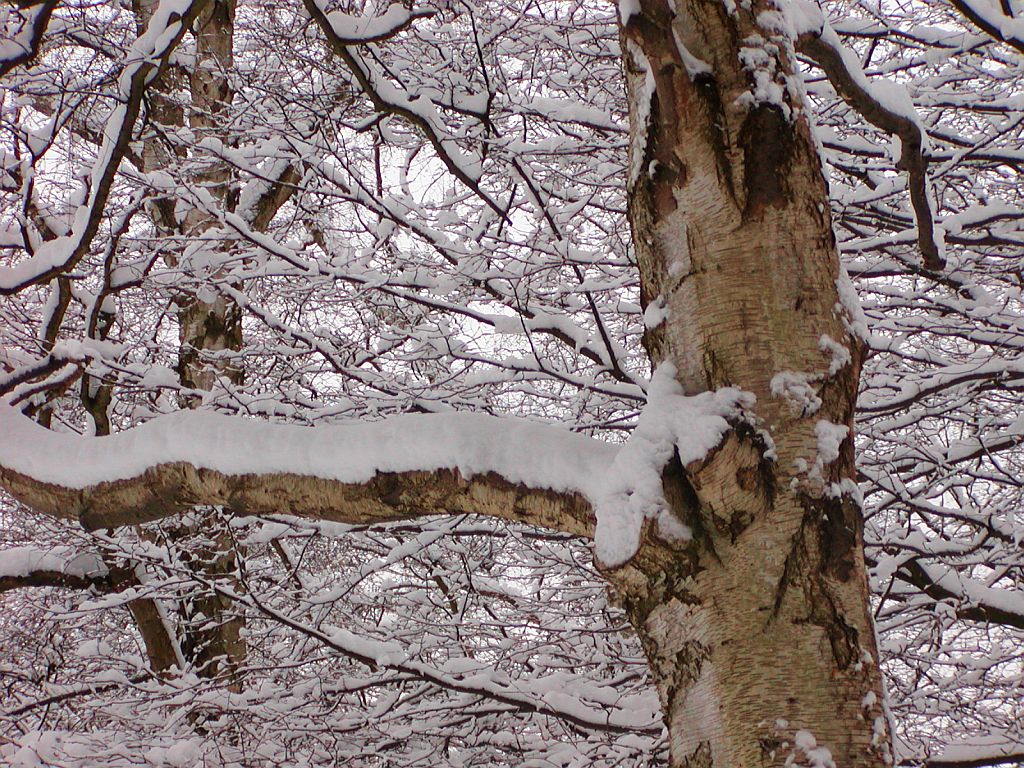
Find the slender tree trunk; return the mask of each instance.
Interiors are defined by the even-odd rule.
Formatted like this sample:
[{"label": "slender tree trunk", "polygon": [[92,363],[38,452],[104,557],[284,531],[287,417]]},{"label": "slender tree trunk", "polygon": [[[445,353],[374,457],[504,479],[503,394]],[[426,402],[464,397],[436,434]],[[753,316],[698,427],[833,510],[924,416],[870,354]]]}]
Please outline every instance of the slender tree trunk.
[{"label": "slender tree trunk", "polygon": [[862,549],[862,519],[855,485],[852,422],[861,348],[837,289],[839,266],[821,169],[799,88],[793,86],[792,48],[774,3],[756,2],[747,10],[714,0],[641,0],[638,10],[623,21],[631,115],[630,215],[645,304],[664,302],[669,318],[645,339],[654,364],[672,363],[687,394],[728,386],[739,387],[757,397],[749,417],[706,460],[684,467],[677,462],[665,474],[666,494],[695,535],[689,546],[674,549],[651,534],[637,558],[611,576],[646,649],[669,723],[672,766],[836,765],[845,768],[885,765],[891,758]]},{"label": "slender tree trunk", "polygon": [[[178,371],[182,386],[197,390],[212,390],[219,377],[238,385],[243,379],[242,369],[231,359],[211,358],[210,353],[239,352],[243,345],[240,307],[229,299],[219,296],[208,301],[190,297],[179,306],[179,352]],[[211,135],[227,144],[231,138],[224,135],[225,123],[222,113],[231,104],[233,93],[227,76],[233,65],[235,0],[212,0],[195,24],[196,62],[189,74],[190,105],[189,126],[199,139]],[[226,676],[232,689],[241,690],[239,669],[247,653],[243,636],[244,620],[235,614],[230,600],[212,590],[198,588],[181,606],[183,631],[182,649],[202,675],[212,677]],[[175,534],[189,558],[189,567],[208,580],[230,579],[237,569],[236,547],[224,518],[212,509],[198,508]],[[195,180],[227,210],[234,208],[231,166],[217,158],[210,158],[208,167],[201,169]],[[183,224],[185,236],[200,236],[217,223],[208,213],[194,209],[187,213]],[[182,399],[185,406],[198,406],[199,398],[190,394]]]},{"label": "slender tree trunk", "polygon": [[[151,118],[167,127],[189,127],[200,139],[212,136],[228,144],[223,113],[233,99],[228,75],[233,65],[235,0],[210,0],[195,23],[196,61],[186,75],[172,67],[161,75],[162,80],[153,88]],[[240,308],[230,300],[220,296],[208,301],[189,295],[178,300],[179,342],[178,374],[182,386],[193,390],[213,390],[219,377],[236,384],[242,382],[242,371],[234,362],[210,354],[240,351],[243,344]],[[233,689],[240,689],[238,670],[247,653],[242,631],[245,622],[234,614],[230,599],[197,586],[179,605],[181,653],[202,677],[227,676]],[[199,508],[189,518],[189,522],[174,526],[170,536],[180,547],[187,565],[206,581],[230,577],[237,569],[235,546],[223,519],[215,510]],[[157,233],[199,238],[217,222],[205,211],[191,209],[179,223],[172,200],[155,204],[151,210]],[[231,167],[217,158],[208,158],[191,180],[227,208],[233,208]],[[189,161],[185,155],[169,152],[161,141],[147,141],[143,151],[144,171],[160,170],[169,163]],[[186,79],[191,101],[187,113],[168,96],[176,88],[185,86]],[[136,0],[135,10],[144,28],[156,7],[150,0]],[[196,407],[202,398],[192,392],[181,397],[182,407]],[[172,265],[185,267],[174,257],[168,257]],[[154,666],[159,661],[150,653]]]},{"label": "slender tree trunk", "polygon": [[[211,1],[196,23],[196,62],[189,74],[191,105],[188,124],[198,138],[213,137],[228,145],[232,138],[225,134],[224,110],[230,105],[233,95],[228,75],[233,65],[234,0]],[[223,360],[210,361],[209,353],[240,351],[243,342],[240,309],[232,300],[220,296],[208,301],[198,298],[191,298],[183,302],[178,311],[180,346],[178,370],[183,386],[210,391],[220,375],[234,383],[241,383],[242,373],[239,367]],[[236,195],[231,186],[233,173],[229,164],[217,158],[206,159],[207,166],[198,173],[195,182],[209,193],[227,210],[233,210]],[[193,208],[184,218],[185,236],[199,236],[216,223],[208,213]],[[193,396],[184,398],[190,406],[197,404],[198,398]]]}]

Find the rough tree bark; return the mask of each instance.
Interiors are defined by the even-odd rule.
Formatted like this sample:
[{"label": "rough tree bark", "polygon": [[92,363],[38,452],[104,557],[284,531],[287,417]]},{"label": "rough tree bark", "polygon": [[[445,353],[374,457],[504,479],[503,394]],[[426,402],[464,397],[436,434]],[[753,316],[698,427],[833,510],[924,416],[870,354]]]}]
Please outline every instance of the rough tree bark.
[{"label": "rough tree bark", "polygon": [[629,210],[645,302],[664,302],[669,321],[648,333],[646,343],[654,364],[672,363],[687,394],[733,385],[756,395],[749,425],[740,425],[706,461],[670,468],[664,477],[680,516],[696,533],[692,548],[672,555],[654,540],[613,580],[646,648],[669,723],[673,766],[829,765],[824,748],[839,767],[881,765],[891,760],[862,549],[862,521],[855,487],[852,421],[862,349],[837,289],[840,272],[820,163],[793,73],[792,45],[775,2],[755,2],[745,7],[705,0],[642,0],[623,24],[632,123]]},{"label": "rough tree bark", "polygon": [[[645,304],[664,302],[668,319],[645,338],[654,365],[673,364],[680,385],[690,394],[733,385],[757,398],[747,415],[709,456],[693,465],[670,464],[663,477],[667,501],[695,534],[689,543],[666,543],[652,526],[634,558],[606,574],[645,646],[668,724],[673,767],[793,766],[881,766],[891,762],[876,644],[870,619],[851,431],[861,352],[851,308],[844,304],[826,189],[799,88],[793,84],[792,42],[775,2],[756,0],[744,7],[716,0],[635,0],[623,3],[623,38],[632,118],[629,209]],[[466,479],[453,470],[380,474],[362,485],[288,474],[225,474],[179,462],[151,467],[141,474],[81,490],[61,487],[0,465],[0,485],[41,511],[78,516],[88,525],[107,526],[153,520],[194,504],[220,504],[247,513],[278,511],[351,522],[405,518],[443,511],[474,511],[590,535],[589,505],[580,496],[533,490],[489,474]]]},{"label": "rough tree bark", "polygon": [[[241,310],[235,302],[221,295],[207,301],[191,295],[178,303],[179,342],[178,373],[182,386],[193,391],[212,391],[219,377],[237,385],[243,381],[243,371],[236,361],[222,354],[241,351],[243,344]],[[234,97],[229,79],[233,63],[235,0],[212,0],[195,23],[196,64],[189,69],[189,127],[198,137],[212,136],[229,145],[231,137],[226,135],[223,114]],[[215,591],[199,587],[179,608],[183,629],[182,652],[201,674],[212,678],[225,676],[233,690],[241,690],[240,669],[247,651],[243,636],[244,620],[238,616],[229,599]],[[234,541],[217,510],[197,508],[188,523],[174,530],[174,538],[181,543],[183,559],[205,579],[227,579],[238,570]],[[197,173],[194,183],[208,192],[226,211],[233,211],[235,192],[231,189],[232,169],[228,164],[212,158]],[[218,222],[208,213],[192,208],[180,226],[185,237],[199,237]],[[191,393],[182,398],[184,407],[196,407],[203,398]]]}]

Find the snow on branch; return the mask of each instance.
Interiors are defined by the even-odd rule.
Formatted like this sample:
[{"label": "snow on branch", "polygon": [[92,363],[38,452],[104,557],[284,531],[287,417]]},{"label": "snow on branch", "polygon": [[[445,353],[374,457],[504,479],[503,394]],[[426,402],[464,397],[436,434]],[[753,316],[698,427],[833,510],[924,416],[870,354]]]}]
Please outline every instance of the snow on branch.
[{"label": "snow on branch", "polygon": [[144,33],[133,42],[126,52],[123,69],[118,79],[115,94],[116,104],[107,116],[102,142],[89,179],[89,195],[87,201],[76,210],[70,233],[45,242],[35,248],[31,256],[11,266],[0,267],[0,295],[14,294],[28,286],[48,281],[73,269],[86,254],[100,227],[102,216],[121,162],[127,152],[146,91],[164,66],[179,43],[206,5],[208,0],[196,0],[186,3],[175,0],[163,0],[156,9]]},{"label": "snow on branch", "polygon": [[435,12],[425,10],[415,11],[398,4],[391,4],[384,13],[378,16],[354,16],[338,11],[327,11],[328,4],[320,0],[313,0],[315,4],[329,24],[335,40],[341,45],[353,45],[380,42],[392,37],[410,26],[415,19],[431,17]]},{"label": "snow on branch", "polygon": [[[480,184],[483,170],[481,158],[467,156],[450,135],[436,106],[431,100],[395,84],[375,68],[371,58],[360,54],[347,35],[351,32],[348,24],[340,24],[343,35],[339,33],[339,17],[325,14],[316,0],[303,0],[304,7],[323,32],[331,48],[349,70],[355,84],[371,102],[378,113],[399,116],[418,128],[431,145],[441,161],[452,174],[503,219],[507,220],[507,211],[487,193]],[[412,13],[408,21],[412,21],[416,14]]]},{"label": "snow on branch", "polygon": [[0,78],[19,66],[31,62],[37,55],[52,13],[58,4],[58,0],[46,0],[32,5],[23,4],[15,13],[7,17],[3,36],[0,40]]},{"label": "snow on branch", "polygon": [[524,681],[516,681],[490,667],[487,663],[467,658],[451,659],[439,665],[429,664],[412,657],[402,643],[363,636],[343,628],[322,624],[315,628],[296,621],[249,595],[227,591],[210,583],[211,588],[233,601],[241,603],[343,655],[376,671],[386,670],[418,679],[452,692],[484,698],[515,711],[541,714],[554,717],[584,732],[598,730],[623,733],[649,732],[654,736],[662,731],[656,700],[646,695],[623,697],[610,686],[576,679],[571,675],[558,672]]},{"label": "snow on branch", "polygon": [[954,569],[943,565],[926,563],[918,559],[912,559],[900,566],[894,573],[896,577],[917,588],[936,601],[949,600],[954,601],[958,618],[1024,629],[1024,594],[1012,589],[996,588],[966,577]]},{"label": "snow on branch", "polygon": [[24,587],[59,587],[79,589],[105,585],[109,574],[108,569],[96,554],[78,552],[68,547],[56,547],[44,550],[33,547],[13,547],[0,551],[0,593]]},{"label": "snow on branch", "polygon": [[1010,6],[1005,4],[1000,8],[998,4],[986,2],[986,0],[951,0],[953,6],[975,25],[993,38],[1009,45],[1019,52],[1024,53],[1024,21],[1009,14]]},{"label": "snow on branch", "polygon": [[987,733],[974,735],[961,742],[937,746],[936,750],[930,754],[912,754],[900,761],[899,766],[924,766],[924,768],[985,768],[989,766],[1010,765],[1019,765],[1024,758],[1024,742],[1019,734],[1001,729]]},{"label": "snow on branch", "polygon": [[556,427],[519,420],[460,413],[396,416],[380,422],[309,428],[264,423],[205,412],[182,411],[108,437],[90,438],[47,431],[10,407],[0,407],[0,484],[37,511],[63,517],[78,517],[88,527],[111,527],[161,518],[197,504],[221,504],[245,514],[285,513],[348,522],[384,521],[450,511],[476,511],[589,536],[592,531],[588,501],[601,493],[598,480],[615,455],[615,447]]},{"label": "snow on branch", "polygon": [[798,50],[813,60],[823,71],[837,93],[872,125],[897,138],[900,144],[898,167],[907,173],[909,190],[918,230],[918,245],[926,268],[939,273],[945,268],[943,232],[936,226],[934,206],[928,178],[927,135],[913,104],[903,87],[888,80],[875,80],[868,78],[855,55],[846,47],[817,6],[806,0],[794,0],[789,7],[788,18],[794,28]]},{"label": "snow on branch", "polygon": [[656,521],[661,537],[686,542],[690,531],[671,513],[663,495],[661,473],[676,454],[684,465],[700,460],[721,441],[749,397],[731,389],[685,397],[670,365],[661,366],[652,381],[649,400],[630,441],[621,448],[554,426],[518,419],[463,413],[400,415],[382,421],[315,427],[271,424],[206,412],[186,411],[164,416],[124,432],[99,438],[57,433],[43,428],[13,408],[0,405],[0,486],[39,512],[78,519],[88,528],[108,528],[163,518],[195,505],[224,505],[239,514],[286,514],[351,523],[379,522],[455,512],[481,513],[588,537],[596,535],[597,558],[608,567],[624,564],[638,551],[646,520]]},{"label": "snow on branch", "polygon": [[676,369],[671,363],[664,363],[657,368],[648,390],[648,400],[630,440],[617,454],[608,474],[607,484],[597,502],[596,554],[602,563],[612,566],[627,562],[638,548],[645,520],[656,520],[660,536],[669,540],[688,541],[693,533],[669,508],[664,499],[662,485],[662,470],[677,455],[683,467],[698,462],[720,443],[743,408],[752,404],[752,396],[731,387],[687,397],[676,379]]}]

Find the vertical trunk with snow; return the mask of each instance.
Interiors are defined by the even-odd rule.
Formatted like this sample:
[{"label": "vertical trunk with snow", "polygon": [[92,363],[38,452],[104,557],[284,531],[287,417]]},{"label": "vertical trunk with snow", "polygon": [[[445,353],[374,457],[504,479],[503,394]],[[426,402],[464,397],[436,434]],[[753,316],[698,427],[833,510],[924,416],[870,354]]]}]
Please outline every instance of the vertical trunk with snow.
[{"label": "vertical trunk with snow", "polygon": [[784,14],[771,1],[742,6],[715,0],[643,0],[621,5],[631,112],[630,212],[645,304],[664,303],[668,320],[648,332],[647,345],[655,364],[672,363],[687,394],[731,385],[756,395],[749,426],[740,425],[706,460],[665,472],[666,494],[695,535],[689,546],[672,549],[651,535],[637,556],[611,576],[647,650],[670,726],[672,766],[837,765],[846,768],[884,765],[890,758],[876,646],[869,611],[851,430],[861,344],[851,331],[855,309],[844,308],[825,185],[792,65],[792,47]]},{"label": "vertical trunk with snow", "polygon": [[[243,343],[240,307],[229,299],[219,295],[209,300],[191,296],[180,304],[178,314],[180,340],[178,370],[182,386],[195,390],[213,390],[219,377],[235,384],[241,383],[242,371],[233,360],[209,354],[239,352]],[[233,63],[235,0],[213,0],[207,6],[195,24],[196,62],[188,74],[191,103],[188,126],[199,139],[210,137],[228,143],[222,112],[231,104],[232,91],[228,76]],[[182,650],[200,672],[209,677],[226,676],[235,690],[240,690],[239,669],[245,657],[244,620],[236,616],[230,600],[212,589],[198,588],[180,607],[184,631]],[[208,581],[229,578],[237,569],[235,545],[225,520],[215,510],[198,508],[178,533],[191,568]],[[209,165],[198,172],[195,181],[226,209],[232,208],[231,167],[217,158],[208,158]],[[186,214],[183,224],[185,237],[199,237],[217,223],[208,213],[193,209]],[[193,394],[182,397],[183,403],[195,407],[200,399]]]},{"label": "vertical trunk with snow", "polygon": [[[214,0],[206,3],[193,28],[197,59],[186,75],[190,101],[187,113],[170,97],[175,89],[183,87],[185,78],[177,69],[167,69],[152,89],[152,116],[168,129],[187,127],[200,139],[213,137],[226,143],[223,112],[231,103],[232,93],[228,75],[233,63],[235,0]],[[214,389],[219,377],[236,384],[242,381],[241,369],[230,360],[215,355],[240,351],[243,342],[240,309],[234,302],[219,296],[206,300],[193,296],[182,296],[178,301],[179,345],[178,374],[183,387],[193,391],[180,397],[183,407],[195,407],[202,399],[194,392]],[[238,688],[237,672],[246,655],[242,620],[234,616],[231,601],[211,589],[196,587],[178,606],[181,631],[180,646],[184,659],[204,677],[228,676],[234,688]],[[196,509],[187,522],[175,527],[173,537],[189,567],[204,580],[216,580],[231,576],[237,568],[234,543],[221,516],[214,510]],[[174,201],[167,200],[155,203],[150,211],[158,234],[199,238],[217,222],[208,212],[191,209],[180,222],[176,217]],[[226,208],[232,194],[230,165],[216,158],[194,157],[193,163],[207,163],[195,172],[193,182]],[[162,171],[168,163],[189,161],[183,153],[173,154],[159,141],[147,141],[142,152],[145,172]],[[142,27],[148,24],[156,5],[148,0],[141,0],[134,6]],[[173,265],[188,269],[175,257],[170,258]],[[158,660],[151,651],[150,659],[157,668]]]}]

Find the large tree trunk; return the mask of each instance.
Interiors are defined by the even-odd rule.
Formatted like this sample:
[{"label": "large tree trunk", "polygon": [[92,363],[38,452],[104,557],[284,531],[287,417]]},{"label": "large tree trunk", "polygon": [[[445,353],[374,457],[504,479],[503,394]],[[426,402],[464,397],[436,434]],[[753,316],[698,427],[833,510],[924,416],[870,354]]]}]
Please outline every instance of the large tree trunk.
[{"label": "large tree trunk", "polygon": [[851,427],[859,371],[860,341],[849,331],[853,318],[838,294],[839,266],[822,172],[799,88],[793,85],[792,47],[774,3],[756,2],[747,10],[713,0],[645,0],[623,21],[631,111],[630,214],[645,303],[664,302],[669,319],[647,334],[653,364],[672,363],[687,394],[733,385],[757,396],[747,425],[740,425],[708,458],[690,466],[671,465],[665,475],[666,495],[695,534],[690,546],[673,551],[652,534],[635,560],[611,576],[647,651],[669,723],[672,766],[838,765],[847,768],[884,765],[890,758],[877,651],[869,610]]}]

